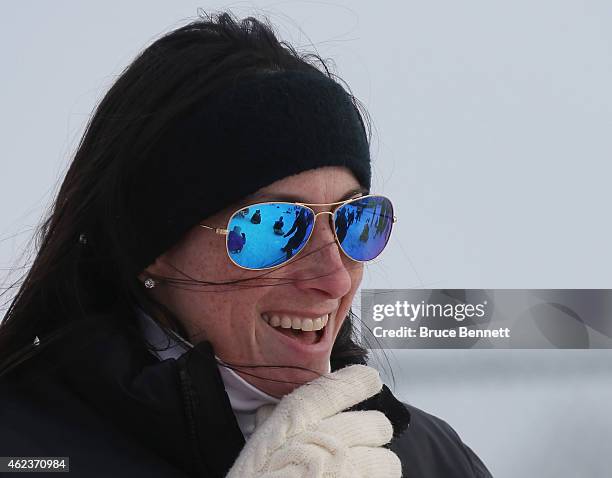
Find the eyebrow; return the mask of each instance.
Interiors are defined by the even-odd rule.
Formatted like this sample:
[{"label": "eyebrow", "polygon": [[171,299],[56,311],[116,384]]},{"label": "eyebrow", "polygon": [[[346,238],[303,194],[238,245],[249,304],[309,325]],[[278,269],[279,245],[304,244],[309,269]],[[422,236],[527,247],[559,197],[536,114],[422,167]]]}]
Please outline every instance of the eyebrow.
[{"label": "eyebrow", "polygon": [[[290,194],[286,194],[269,192],[261,192],[263,193],[254,194],[248,198],[251,200],[257,199],[257,200],[265,198],[280,201],[308,203],[303,197],[298,196]],[[346,200],[358,194],[369,194],[369,190],[363,187],[359,187],[351,190],[346,193],[342,198],[334,202],[338,202]]]}]

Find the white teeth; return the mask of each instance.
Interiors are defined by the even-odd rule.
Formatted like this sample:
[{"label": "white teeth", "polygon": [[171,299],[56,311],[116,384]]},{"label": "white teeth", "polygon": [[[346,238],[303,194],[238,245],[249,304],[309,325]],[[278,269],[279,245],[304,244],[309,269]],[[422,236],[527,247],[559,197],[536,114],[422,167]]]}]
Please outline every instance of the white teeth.
[{"label": "white teeth", "polygon": [[303,318],[291,317],[284,315],[280,316],[276,315],[261,314],[262,318],[273,327],[280,327],[288,329],[291,328],[296,330],[311,331],[319,331],[327,325],[329,318],[329,313],[321,317],[313,319],[309,318]]}]

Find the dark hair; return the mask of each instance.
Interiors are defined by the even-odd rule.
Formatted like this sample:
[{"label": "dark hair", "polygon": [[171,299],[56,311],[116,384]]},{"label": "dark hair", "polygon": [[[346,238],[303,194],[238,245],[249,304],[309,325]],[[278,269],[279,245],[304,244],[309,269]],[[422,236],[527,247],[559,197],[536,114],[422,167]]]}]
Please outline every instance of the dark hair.
[{"label": "dark hair", "polygon": [[[133,272],[133,261],[123,246],[133,229],[122,213],[128,175],[146,167],[146,155],[134,154],[140,146],[149,144],[161,130],[192,105],[230,84],[236,75],[271,70],[290,70],[311,71],[337,79],[319,55],[312,53],[300,54],[289,44],[278,40],[270,24],[250,17],[237,21],[230,12],[201,16],[196,20],[161,37],[145,49],[121,74],[99,104],[89,122],[48,216],[39,227],[36,236],[37,255],[25,277],[10,286],[9,290],[21,284],[0,326],[0,375],[18,365],[45,347],[34,347],[33,342],[37,336],[42,344],[58,338],[73,324],[93,313],[103,313],[138,306],[184,337],[186,332],[173,314],[150,296]],[[343,325],[332,351],[332,363],[335,367],[349,361],[365,363],[368,352],[353,340],[352,309]],[[357,110],[364,113],[368,127],[368,143],[371,139],[370,121],[361,103],[350,94]]]}]

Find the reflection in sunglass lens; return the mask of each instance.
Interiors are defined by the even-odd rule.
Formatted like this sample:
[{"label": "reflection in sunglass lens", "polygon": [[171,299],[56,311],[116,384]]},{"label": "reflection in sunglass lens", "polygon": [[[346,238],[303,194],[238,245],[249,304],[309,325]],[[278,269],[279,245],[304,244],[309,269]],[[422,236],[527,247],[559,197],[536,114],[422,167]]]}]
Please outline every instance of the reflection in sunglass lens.
[{"label": "reflection in sunglass lens", "polygon": [[369,196],[362,199],[358,198],[344,205],[337,210],[334,217],[337,237],[340,244],[345,253],[351,258],[358,261],[370,261],[379,255],[385,247],[390,237],[393,221],[393,207],[391,202],[388,198],[381,196]]},{"label": "reflection in sunglass lens", "polygon": [[264,203],[252,205],[234,214],[230,220],[228,229],[227,246],[230,257],[237,265],[250,269],[264,269],[276,266],[284,263],[303,248],[311,234],[314,222],[314,216],[311,210],[304,207],[289,203]]}]

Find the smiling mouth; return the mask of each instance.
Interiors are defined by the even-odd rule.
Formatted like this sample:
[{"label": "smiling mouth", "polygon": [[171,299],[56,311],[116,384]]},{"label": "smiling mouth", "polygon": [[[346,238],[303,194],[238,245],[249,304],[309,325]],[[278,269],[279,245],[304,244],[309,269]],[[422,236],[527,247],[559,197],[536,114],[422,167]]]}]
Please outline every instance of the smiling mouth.
[{"label": "smiling mouth", "polygon": [[267,324],[277,332],[301,343],[307,345],[312,345],[320,342],[325,332],[326,327],[329,321],[330,314],[325,314],[324,316],[313,319],[292,317],[286,315],[264,314],[260,316]]}]

